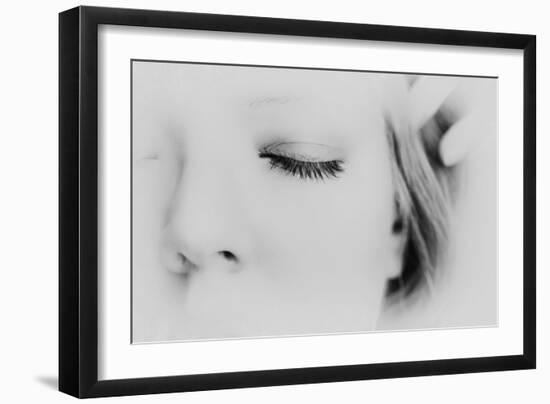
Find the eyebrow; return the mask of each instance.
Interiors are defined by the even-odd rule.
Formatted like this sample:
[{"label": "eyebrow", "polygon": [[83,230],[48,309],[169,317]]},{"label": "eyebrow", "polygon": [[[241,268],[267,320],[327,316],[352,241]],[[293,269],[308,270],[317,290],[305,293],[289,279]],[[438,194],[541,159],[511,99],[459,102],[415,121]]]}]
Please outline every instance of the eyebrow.
[{"label": "eyebrow", "polygon": [[301,99],[297,97],[285,96],[262,96],[264,97],[259,97],[252,100],[248,105],[251,108],[258,108],[263,106],[276,104],[277,105],[286,104],[293,101],[299,100]]}]

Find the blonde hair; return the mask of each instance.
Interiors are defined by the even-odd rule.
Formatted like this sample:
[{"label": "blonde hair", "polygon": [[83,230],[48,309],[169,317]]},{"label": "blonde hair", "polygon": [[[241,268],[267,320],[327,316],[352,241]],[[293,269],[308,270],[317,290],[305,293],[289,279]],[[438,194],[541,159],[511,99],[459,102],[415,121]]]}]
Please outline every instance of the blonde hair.
[{"label": "blonde hair", "polygon": [[392,169],[395,186],[395,200],[396,218],[393,231],[402,233],[403,240],[402,263],[400,275],[389,281],[386,295],[390,303],[412,297],[421,291],[431,290],[440,269],[442,258],[448,242],[452,191],[452,168],[446,167],[440,159],[439,146],[441,137],[449,127],[449,122],[444,114],[440,111],[419,130],[413,130],[406,114],[397,120],[395,115],[386,117],[387,138],[389,143]]}]

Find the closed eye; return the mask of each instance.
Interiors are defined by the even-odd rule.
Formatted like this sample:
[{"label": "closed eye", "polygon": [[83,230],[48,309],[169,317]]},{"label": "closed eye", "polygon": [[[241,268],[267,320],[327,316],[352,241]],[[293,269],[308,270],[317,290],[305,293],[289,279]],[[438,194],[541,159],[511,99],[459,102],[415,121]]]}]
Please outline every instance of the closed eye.
[{"label": "closed eye", "polygon": [[341,160],[317,161],[310,161],[300,160],[294,157],[281,154],[276,154],[272,152],[263,151],[259,153],[259,157],[269,159],[270,163],[270,168],[282,170],[287,174],[298,177],[305,180],[311,179],[314,180],[324,180],[328,178],[337,178],[339,173],[344,172],[342,167],[343,161]]}]

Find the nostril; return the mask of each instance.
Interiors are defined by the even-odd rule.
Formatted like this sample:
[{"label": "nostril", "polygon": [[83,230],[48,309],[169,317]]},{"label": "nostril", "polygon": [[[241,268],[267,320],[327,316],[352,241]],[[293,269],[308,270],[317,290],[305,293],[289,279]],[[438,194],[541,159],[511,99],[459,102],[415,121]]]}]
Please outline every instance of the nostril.
[{"label": "nostril", "polygon": [[223,256],[225,258],[230,261],[235,261],[236,263],[237,259],[236,257],[232,252],[225,250],[221,251],[218,253]]},{"label": "nostril", "polygon": [[177,262],[178,260],[177,268],[174,272],[187,276],[189,276],[192,272],[197,270],[198,268],[196,264],[195,264],[187,258],[184,254],[178,253],[177,254]]}]

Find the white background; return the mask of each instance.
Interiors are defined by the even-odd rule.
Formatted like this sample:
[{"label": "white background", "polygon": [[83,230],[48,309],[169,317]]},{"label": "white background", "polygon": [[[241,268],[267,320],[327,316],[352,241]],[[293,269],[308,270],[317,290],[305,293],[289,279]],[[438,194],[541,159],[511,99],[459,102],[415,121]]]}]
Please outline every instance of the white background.
[{"label": "white background", "polygon": [[[0,214],[2,244],[1,261],[3,280],[0,284],[1,313],[3,320],[0,347],[1,394],[3,402],[68,402],[70,398],[56,391],[57,351],[57,13],[78,4],[68,0],[55,3],[23,2],[3,10],[0,87],[2,103],[1,171],[2,196]],[[539,349],[537,370],[326,384],[192,393],[110,399],[110,401],[143,402],[262,402],[332,402],[336,400],[347,402],[401,402],[406,401],[432,403],[444,401],[448,403],[479,402],[483,400],[514,402],[528,396],[528,402],[546,402],[550,396],[543,383],[550,378],[550,354],[544,342],[550,338],[548,273],[544,270],[550,258],[546,225],[550,225],[547,213],[539,208],[538,255],[538,331]],[[538,72],[549,71],[550,65],[547,51],[550,39],[543,2],[524,1],[512,8],[496,2],[462,1],[458,4],[425,1],[346,2],[329,2],[283,1],[271,2],[202,0],[182,2],[170,1],[94,2],[89,5],[149,8],[241,14],[385,24],[533,33],[538,35]],[[538,204],[541,208],[549,202],[550,190],[543,183],[550,162],[542,160],[549,141],[542,135],[550,129],[542,114],[548,107],[548,77],[539,73],[538,96],[539,125]]]}]

